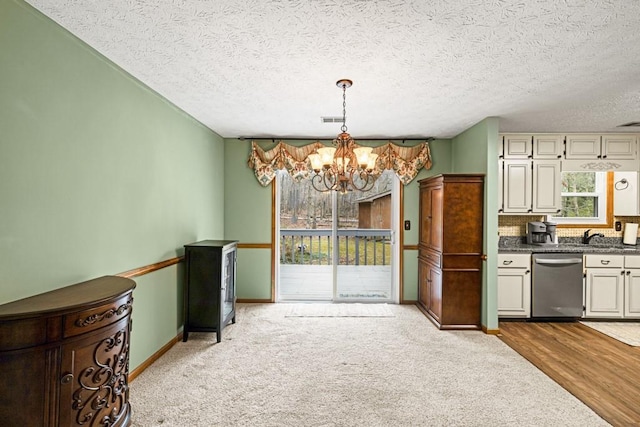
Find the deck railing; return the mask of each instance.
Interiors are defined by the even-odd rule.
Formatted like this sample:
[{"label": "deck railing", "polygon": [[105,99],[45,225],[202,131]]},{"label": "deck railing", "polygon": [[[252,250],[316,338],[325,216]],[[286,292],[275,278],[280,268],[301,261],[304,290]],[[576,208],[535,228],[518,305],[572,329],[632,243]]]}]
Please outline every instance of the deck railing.
[{"label": "deck railing", "polygon": [[[391,230],[385,229],[338,229],[337,233],[339,260],[339,265],[389,265],[391,258],[390,244],[391,240]],[[280,263],[285,264],[331,265],[333,252],[332,241],[332,229],[280,229]]]}]

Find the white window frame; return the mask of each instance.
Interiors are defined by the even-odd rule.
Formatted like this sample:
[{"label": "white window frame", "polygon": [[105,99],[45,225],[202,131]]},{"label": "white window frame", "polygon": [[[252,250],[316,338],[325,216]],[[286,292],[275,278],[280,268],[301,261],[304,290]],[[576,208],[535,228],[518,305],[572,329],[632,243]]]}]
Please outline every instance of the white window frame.
[{"label": "white window frame", "polygon": [[[564,224],[587,225],[607,225],[607,172],[595,171],[596,175],[596,192],[590,192],[579,193],[575,192],[562,192],[561,197],[581,196],[584,197],[598,197],[598,204],[597,208],[598,212],[598,217],[571,217],[573,218],[558,217],[550,215],[546,216],[548,221],[557,223],[559,225]],[[577,171],[562,171],[565,172],[579,172]]]}]

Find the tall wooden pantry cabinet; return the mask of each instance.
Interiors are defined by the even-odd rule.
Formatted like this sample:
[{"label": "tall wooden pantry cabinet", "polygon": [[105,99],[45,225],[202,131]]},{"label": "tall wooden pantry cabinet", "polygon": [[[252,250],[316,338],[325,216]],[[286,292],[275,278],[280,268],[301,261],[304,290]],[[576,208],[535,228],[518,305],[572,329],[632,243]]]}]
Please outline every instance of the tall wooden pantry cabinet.
[{"label": "tall wooden pantry cabinet", "polygon": [[439,329],[480,329],[482,277],[484,175],[474,174],[444,174],[420,180],[419,265],[418,306]]},{"label": "tall wooden pantry cabinet", "polygon": [[186,279],[184,290],[184,318],[183,341],[187,341],[190,332],[216,332],[217,343],[221,341],[222,330],[228,323],[235,323],[236,317],[235,307],[236,299],[236,275],[237,241],[223,240],[205,240],[185,245],[185,257]]}]

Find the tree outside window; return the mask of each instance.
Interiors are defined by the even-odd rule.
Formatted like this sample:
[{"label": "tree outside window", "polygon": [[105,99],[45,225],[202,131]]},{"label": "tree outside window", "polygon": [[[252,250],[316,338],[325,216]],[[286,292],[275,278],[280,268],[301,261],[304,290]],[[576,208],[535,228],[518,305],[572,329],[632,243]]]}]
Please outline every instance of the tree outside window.
[{"label": "tree outside window", "polygon": [[550,218],[550,220],[561,224],[581,224],[586,225],[603,224],[607,223],[607,172],[573,171],[566,171],[562,173],[562,201],[561,212],[556,216]]}]

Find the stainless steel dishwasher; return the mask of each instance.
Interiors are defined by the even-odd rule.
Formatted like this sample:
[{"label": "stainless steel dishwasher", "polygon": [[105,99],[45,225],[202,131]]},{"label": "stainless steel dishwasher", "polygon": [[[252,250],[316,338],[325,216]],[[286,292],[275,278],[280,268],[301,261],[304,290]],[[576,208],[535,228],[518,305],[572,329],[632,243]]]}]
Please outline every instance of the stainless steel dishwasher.
[{"label": "stainless steel dishwasher", "polygon": [[532,318],[564,319],[581,318],[583,311],[583,261],[582,254],[574,253],[533,253],[532,258],[532,312]]}]

